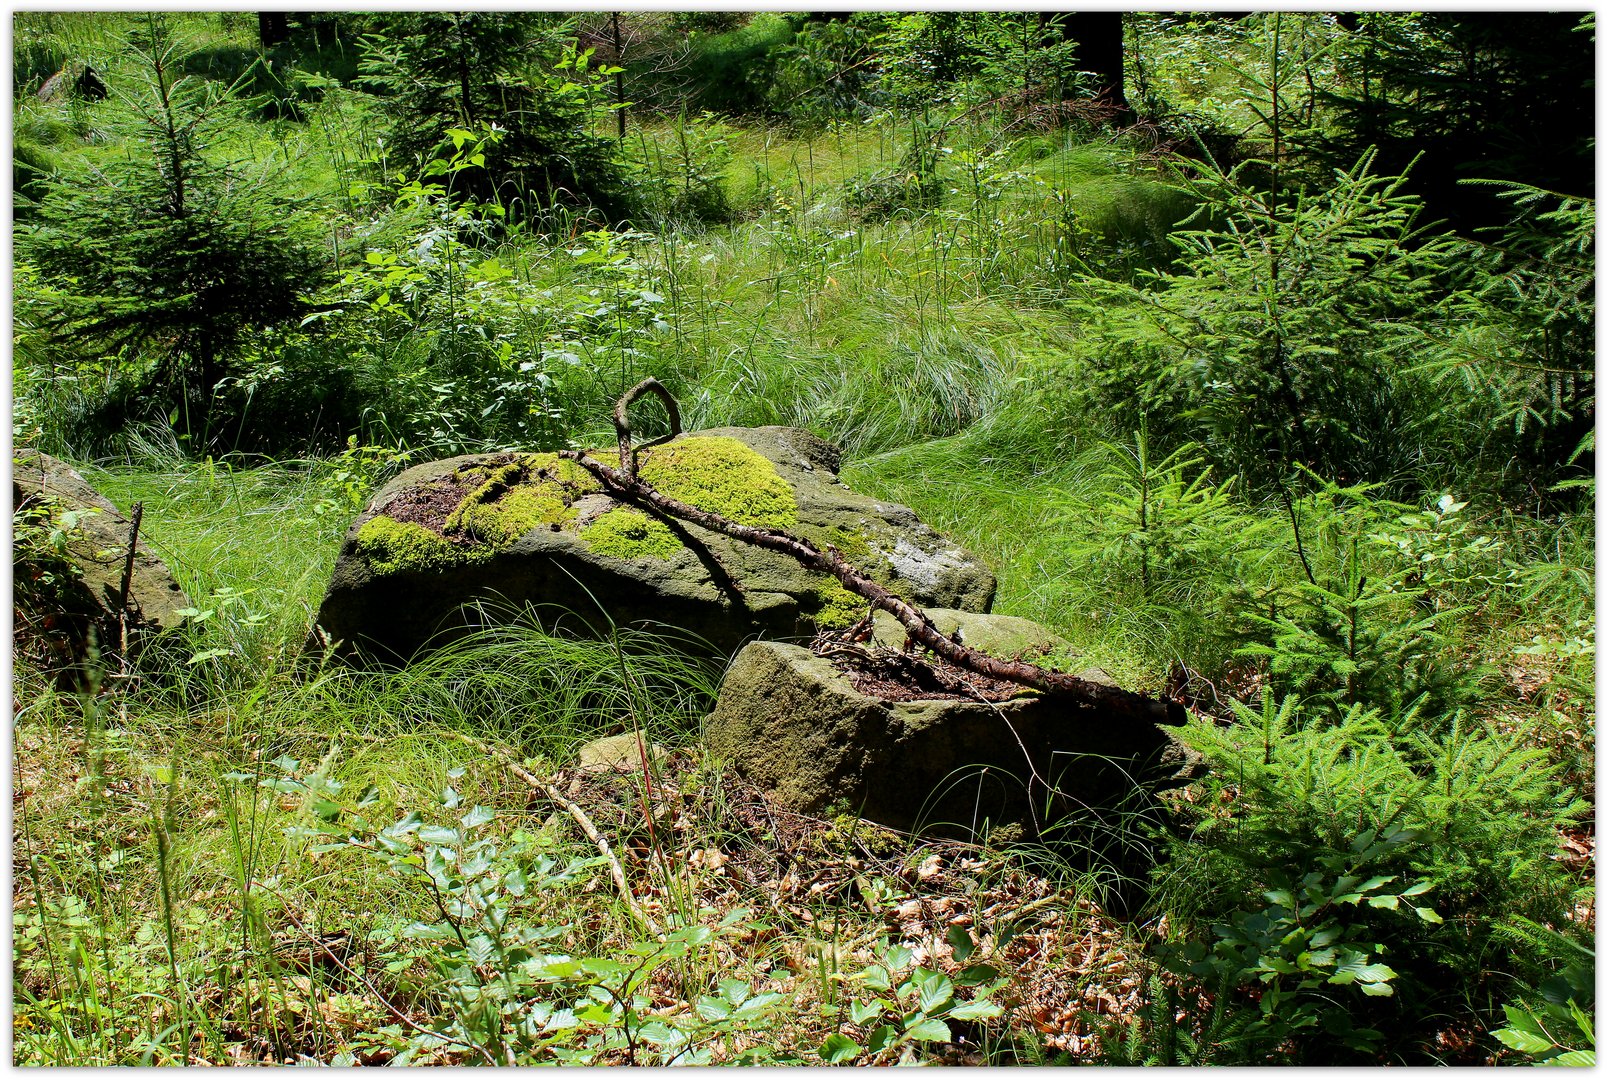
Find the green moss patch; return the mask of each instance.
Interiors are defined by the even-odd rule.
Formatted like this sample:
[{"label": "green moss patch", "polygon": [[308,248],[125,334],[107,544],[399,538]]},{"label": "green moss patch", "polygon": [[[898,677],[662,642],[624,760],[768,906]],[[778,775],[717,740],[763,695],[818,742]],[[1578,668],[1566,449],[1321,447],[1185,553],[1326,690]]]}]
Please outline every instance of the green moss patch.
[{"label": "green moss patch", "polygon": [[797,503],[790,485],[778,474],[772,462],[735,438],[720,436],[684,437],[641,454],[639,475],[664,495],[725,517],[739,524],[757,527],[789,528],[798,522]]},{"label": "green moss patch", "polygon": [[538,526],[561,526],[573,520],[572,502],[582,495],[600,490],[598,483],[581,467],[553,453],[523,455],[508,463],[495,466],[476,466],[459,472],[459,480],[481,479],[480,483],[444,521],[443,532],[460,535],[499,550]]},{"label": "green moss patch", "polygon": [[355,538],[356,552],[376,574],[427,571],[434,571],[479,560],[490,553],[486,550],[457,544],[425,527],[379,515],[369,520],[359,529]]},{"label": "green moss patch", "polygon": [[599,554],[608,554],[616,559],[672,559],[681,549],[681,543],[664,523],[638,511],[621,506],[598,515],[598,519],[580,531],[580,540]]},{"label": "green moss patch", "polygon": [[820,606],[817,610],[807,613],[819,629],[830,630],[844,629],[852,625],[865,614],[869,606],[868,601],[847,589],[834,579],[823,585],[814,595]]},{"label": "green moss patch", "polygon": [[801,527],[797,532],[821,548],[832,546],[851,565],[884,585],[889,585],[893,578],[891,563],[884,554],[873,546],[862,532],[842,525],[832,525],[828,527]]},{"label": "green moss patch", "polygon": [[681,550],[681,543],[664,523],[633,509],[617,508],[606,511],[580,532],[580,537],[595,553],[625,559],[670,559]]},{"label": "green moss patch", "polygon": [[543,490],[546,485],[530,485],[513,488],[495,502],[481,503],[465,501],[448,520],[448,527],[476,541],[497,548],[505,547],[529,531],[542,525],[560,526],[574,518],[574,512],[562,496]]},{"label": "green moss patch", "polygon": [[458,491],[473,485],[443,521],[429,512],[428,499],[421,514],[416,506],[405,521],[379,514],[357,530],[356,552],[375,574],[437,570],[483,561],[537,527],[560,528],[574,520],[574,500],[602,489],[582,467],[551,453],[523,455],[464,467],[445,480]]}]

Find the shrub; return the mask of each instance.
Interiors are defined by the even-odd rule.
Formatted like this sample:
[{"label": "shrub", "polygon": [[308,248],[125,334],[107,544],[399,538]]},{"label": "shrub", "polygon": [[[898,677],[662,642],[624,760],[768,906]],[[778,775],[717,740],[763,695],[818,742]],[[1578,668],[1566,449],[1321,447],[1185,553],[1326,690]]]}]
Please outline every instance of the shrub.
[{"label": "shrub", "polygon": [[1425,387],[1404,373],[1422,338],[1412,324],[1431,299],[1432,274],[1442,265],[1447,242],[1423,238],[1416,229],[1417,202],[1402,191],[1403,178],[1376,175],[1365,156],[1353,170],[1338,173],[1330,190],[1292,195],[1251,185],[1248,162],[1227,172],[1202,164],[1189,187],[1202,206],[1192,226],[1172,233],[1180,254],[1176,268],[1147,275],[1147,289],[1086,278],[1082,309],[1093,324],[1085,340],[1100,342],[1101,355],[1089,357],[1100,403],[1136,424],[1139,413],[1168,418],[1230,470],[1263,482],[1290,472],[1297,462],[1331,477],[1390,480],[1421,464],[1423,444],[1432,438],[1434,410],[1424,401]]},{"label": "shrub", "polygon": [[391,120],[389,143],[402,155],[402,169],[416,160],[430,174],[428,163],[449,157],[450,131],[496,125],[502,136],[484,148],[483,168],[454,175],[451,195],[503,206],[519,219],[537,217],[543,207],[594,208],[610,220],[627,216],[630,202],[612,140],[595,133],[596,121],[608,109],[592,81],[611,72],[591,67],[589,54],[575,53],[569,20],[537,12],[395,12],[386,14],[365,41],[368,51],[362,67],[369,80],[388,94],[384,106]]},{"label": "shrub", "polygon": [[[1239,910],[1269,921],[1228,920],[1231,932],[1215,931],[1244,960],[1261,931],[1312,902],[1290,906],[1281,893],[1265,904],[1263,894],[1316,874],[1318,884],[1334,881],[1334,874],[1391,877],[1426,892],[1443,922],[1398,921],[1398,902],[1369,900],[1346,919],[1356,940],[1374,943],[1393,973],[1394,995],[1356,1004],[1350,1019],[1380,1034],[1350,1045],[1351,1051],[1405,1058],[1428,1051],[1429,1019],[1459,1010],[1494,1008],[1486,995],[1505,976],[1532,977],[1543,958],[1530,949],[1508,947],[1503,926],[1514,914],[1554,924],[1570,909],[1576,884],[1556,860],[1557,830],[1577,820],[1585,806],[1557,781],[1558,769],[1519,732],[1506,733],[1458,714],[1442,720],[1353,708],[1331,722],[1290,696],[1277,701],[1268,692],[1259,711],[1235,704],[1236,724],[1192,729],[1190,738],[1217,769],[1201,798],[1193,838],[1174,844],[1167,884],[1180,915]],[[1317,1062],[1351,1038],[1351,1032],[1329,1030],[1339,1044],[1302,1041],[1299,1052]]]},{"label": "shrub", "polygon": [[184,433],[210,443],[212,395],[219,382],[236,367],[235,347],[252,331],[284,324],[305,314],[326,270],[322,254],[311,239],[299,203],[274,191],[265,177],[252,178],[206,155],[206,137],[231,108],[228,95],[194,77],[174,77],[184,48],[169,34],[161,16],[151,15],[134,50],[145,83],[128,99],[136,117],[130,135],[137,152],[86,174],[53,177],[32,223],[17,232],[19,256],[34,267],[55,303],[36,306],[37,330],[73,346],[85,360],[109,353],[128,356],[118,374],[131,378],[145,409],[172,410]]}]

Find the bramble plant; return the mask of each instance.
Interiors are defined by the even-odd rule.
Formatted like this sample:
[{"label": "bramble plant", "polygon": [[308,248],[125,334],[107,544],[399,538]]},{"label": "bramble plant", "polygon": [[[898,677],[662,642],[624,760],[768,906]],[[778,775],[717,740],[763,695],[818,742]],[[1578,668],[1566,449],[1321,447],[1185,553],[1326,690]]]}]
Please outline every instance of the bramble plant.
[{"label": "bramble plant", "polygon": [[1264,907],[1237,910],[1213,927],[1214,940],[1210,945],[1194,940],[1163,956],[1176,968],[1212,985],[1238,986],[1251,979],[1260,984],[1259,1016],[1244,1029],[1242,1037],[1272,1049],[1300,1034],[1320,1032],[1349,1051],[1366,1056],[1376,1052],[1384,1036],[1379,1030],[1354,1024],[1357,1006],[1328,988],[1352,986],[1368,998],[1393,996],[1396,972],[1379,959],[1389,948],[1380,929],[1346,917],[1345,906],[1394,911],[1409,910],[1423,923],[1438,924],[1444,921],[1436,911],[1413,901],[1432,887],[1429,881],[1417,881],[1404,888],[1389,889],[1399,875],[1372,873],[1388,853],[1410,842],[1414,834],[1393,824],[1356,836],[1345,853],[1330,852],[1315,859],[1316,869],[1297,877],[1282,868],[1269,869]]},{"label": "bramble plant", "polygon": [[[920,1044],[951,1043],[955,1037],[949,1022],[995,1019],[1003,1014],[1003,1008],[991,998],[1009,982],[993,967],[980,963],[963,966],[954,978],[913,962],[914,952],[903,946],[883,943],[877,950],[875,962],[865,970],[847,977],[848,987],[860,987],[880,995],[865,1001],[852,996],[847,1003],[847,1018],[866,1033],[862,1043],[842,1033],[831,1035],[819,1048],[820,1059],[828,1064],[911,1064],[917,1061]],[[957,962],[964,964],[974,950],[968,931],[955,926],[948,937]],[[961,1000],[958,991],[962,986],[974,989],[970,1000]]]}]

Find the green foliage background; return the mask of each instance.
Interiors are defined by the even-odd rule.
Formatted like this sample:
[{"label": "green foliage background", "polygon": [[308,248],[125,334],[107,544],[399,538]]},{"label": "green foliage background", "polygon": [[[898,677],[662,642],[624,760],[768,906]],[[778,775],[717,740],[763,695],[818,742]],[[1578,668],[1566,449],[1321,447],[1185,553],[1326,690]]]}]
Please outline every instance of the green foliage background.
[{"label": "green foliage background", "polygon": [[[1029,13],[631,13],[327,13],[293,18],[287,40],[263,47],[251,14],[15,14],[13,440],[70,459],[120,505],[145,501],[148,536],[197,602],[189,629],[76,695],[19,666],[18,1061],[71,1065],[227,1059],[233,1046],[488,1060],[901,1061],[966,1051],[992,1063],[1067,1062],[961,930],[951,971],[884,940],[852,971],[821,972],[819,1011],[789,1028],[756,967],[726,972],[705,959],[740,939],[746,963],[821,949],[818,928],[782,927],[770,953],[718,918],[659,941],[584,888],[586,845],[563,850],[498,811],[491,768],[457,774],[465,733],[548,767],[593,736],[632,728],[691,754],[719,672],[649,638],[580,642],[518,618],[397,673],[296,672],[296,660],[349,517],[405,462],[478,451],[608,445],[613,401],[647,374],[675,392],[688,428],[789,423],[839,443],[854,487],[910,505],[997,570],[1000,611],[1046,622],[1126,686],[1183,697],[1197,712],[1184,736],[1214,767],[1160,812],[1126,824],[1154,857],[1149,881],[1095,879],[1011,850],[1061,885],[1129,903],[1146,1003],[1123,1017],[1079,1017],[1087,1056],[1108,1063],[1417,1063],[1586,1054],[1593,885],[1563,854],[1584,835],[1594,797],[1594,206],[1585,133],[1561,120],[1593,49],[1593,18],[1403,13],[1127,16],[1128,129],[1080,96],[1079,44]],[[349,982],[294,983],[274,949],[293,928],[367,933],[373,978],[430,1023],[414,1031]],[[17,580],[47,583],[64,520],[37,511],[14,520]],[[39,100],[40,85],[70,63],[93,67],[109,95]],[[642,994],[652,973],[670,978],[690,1013],[655,1027]],[[298,994],[362,1017],[355,1028],[312,1024]],[[830,915],[841,945],[872,933],[847,906]],[[709,843],[759,842],[716,814]],[[497,937],[512,910],[529,919],[527,939]],[[363,827],[334,838],[330,822],[360,810]]]}]

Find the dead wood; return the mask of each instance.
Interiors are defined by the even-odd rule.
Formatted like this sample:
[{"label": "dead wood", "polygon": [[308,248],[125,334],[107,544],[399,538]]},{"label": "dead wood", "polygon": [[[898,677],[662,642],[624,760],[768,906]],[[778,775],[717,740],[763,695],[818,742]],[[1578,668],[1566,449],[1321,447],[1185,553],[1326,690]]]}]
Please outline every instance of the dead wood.
[{"label": "dead wood", "polygon": [[782,530],[747,526],[667,496],[637,476],[625,410],[631,400],[650,390],[665,400],[672,419],[672,431],[679,431],[679,415],[671,394],[654,379],[647,379],[627,393],[615,408],[615,424],[619,437],[621,470],[592,459],[583,451],[562,450],[558,454],[588,469],[610,495],[653,512],[673,517],[758,547],[791,556],[807,570],[830,575],[874,608],[891,613],[906,629],[911,640],[954,665],[984,676],[1008,681],[1132,719],[1176,726],[1186,723],[1186,710],[1178,702],[1158,700],[1017,660],[1000,660],[942,635],[925,612],[892,593],[845,561],[832,545],[823,550],[806,539]]}]

